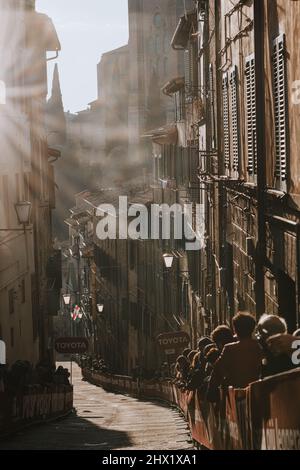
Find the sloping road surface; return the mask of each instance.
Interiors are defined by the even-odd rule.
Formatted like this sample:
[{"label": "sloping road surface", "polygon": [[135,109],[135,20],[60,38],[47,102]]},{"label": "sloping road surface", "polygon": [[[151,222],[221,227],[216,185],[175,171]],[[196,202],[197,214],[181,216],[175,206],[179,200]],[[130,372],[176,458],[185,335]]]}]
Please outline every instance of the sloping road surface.
[{"label": "sloping road surface", "polygon": [[0,450],[10,449],[19,450],[92,450],[188,450],[193,448],[189,435],[186,423],[177,411],[157,403],[142,401],[126,396],[107,392],[102,389],[81,380],[81,372],[79,367],[73,362],[74,405],[77,412],[66,418],[26,429],[12,437],[0,443]]}]

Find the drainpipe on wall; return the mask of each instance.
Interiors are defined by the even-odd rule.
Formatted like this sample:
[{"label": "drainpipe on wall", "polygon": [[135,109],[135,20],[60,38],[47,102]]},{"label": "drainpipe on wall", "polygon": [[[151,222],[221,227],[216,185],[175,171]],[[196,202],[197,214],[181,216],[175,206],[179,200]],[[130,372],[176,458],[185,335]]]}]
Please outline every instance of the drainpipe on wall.
[{"label": "drainpipe on wall", "polygon": [[296,326],[298,330],[300,327],[300,270],[300,224],[297,224],[296,233]]},{"label": "drainpipe on wall", "polygon": [[258,318],[265,312],[265,294],[264,279],[266,252],[266,237],[265,214],[266,167],[265,129],[265,82],[264,78],[265,68],[264,52],[265,34],[264,30],[265,22],[265,0],[254,0],[254,32],[255,54],[256,96],[256,122],[257,144],[257,191],[258,213],[258,238],[256,258],[256,309]]}]

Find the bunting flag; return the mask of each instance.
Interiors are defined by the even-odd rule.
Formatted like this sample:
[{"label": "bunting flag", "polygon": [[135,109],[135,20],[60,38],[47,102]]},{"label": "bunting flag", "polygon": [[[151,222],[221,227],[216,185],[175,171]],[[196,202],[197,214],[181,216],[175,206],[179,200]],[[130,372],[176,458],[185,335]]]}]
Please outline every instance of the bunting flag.
[{"label": "bunting flag", "polygon": [[75,321],[82,318],[82,315],[80,307],[77,305],[75,305],[71,314],[71,319],[72,317],[73,321]]}]

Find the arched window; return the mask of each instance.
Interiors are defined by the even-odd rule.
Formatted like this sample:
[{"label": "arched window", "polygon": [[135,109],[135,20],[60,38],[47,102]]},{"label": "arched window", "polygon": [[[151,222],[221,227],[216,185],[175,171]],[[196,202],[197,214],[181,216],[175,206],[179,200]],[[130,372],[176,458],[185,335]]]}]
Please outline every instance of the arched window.
[{"label": "arched window", "polygon": [[2,105],[6,104],[6,85],[4,81],[2,80],[0,80],[0,105]]}]

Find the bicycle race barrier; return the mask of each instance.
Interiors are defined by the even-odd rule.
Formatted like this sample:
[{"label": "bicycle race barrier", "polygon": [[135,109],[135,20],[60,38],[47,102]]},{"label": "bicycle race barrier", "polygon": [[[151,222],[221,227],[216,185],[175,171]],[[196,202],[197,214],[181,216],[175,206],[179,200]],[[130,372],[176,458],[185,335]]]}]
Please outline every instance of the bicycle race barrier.
[{"label": "bicycle race barrier", "polygon": [[73,407],[73,387],[66,385],[55,385],[47,387],[36,385],[24,387],[23,391],[14,395],[4,392],[0,392],[0,437],[8,435],[32,424],[40,423],[48,420],[63,417],[72,411]]},{"label": "bicycle race barrier", "polygon": [[216,403],[207,402],[201,395],[200,391],[184,391],[180,389],[170,381],[137,381],[130,377],[98,373],[83,368],[82,373],[84,379],[109,391],[114,391],[145,398],[162,400],[179,408],[187,419],[194,442],[201,446],[211,450],[300,450],[300,369],[295,370],[273,376],[251,384],[246,389],[234,389],[230,387],[221,391],[220,401]]}]

